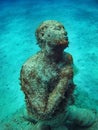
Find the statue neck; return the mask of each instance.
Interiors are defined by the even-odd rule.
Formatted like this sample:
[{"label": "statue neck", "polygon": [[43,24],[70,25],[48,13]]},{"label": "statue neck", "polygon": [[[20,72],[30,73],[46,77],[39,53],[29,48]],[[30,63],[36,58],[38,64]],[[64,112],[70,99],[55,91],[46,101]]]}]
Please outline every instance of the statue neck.
[{"label": "statue neck", "polygon": [[44,54],[45,59],[49,61],[50,62],[56,62],[57,63],[61,61],[63,57],[63,51],[58,51],[56,52],[50,52],[52,53],[43,52]]}]

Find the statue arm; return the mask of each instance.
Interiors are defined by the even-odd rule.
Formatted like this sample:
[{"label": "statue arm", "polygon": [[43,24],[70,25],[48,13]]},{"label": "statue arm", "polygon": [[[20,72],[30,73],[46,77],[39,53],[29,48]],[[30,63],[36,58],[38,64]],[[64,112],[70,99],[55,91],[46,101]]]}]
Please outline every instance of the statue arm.
[{"label": "statue arm", "polygon": [[20,78],[21,82],[21,88],[24,92],[25,93],[25,97],[27,104],[29,108],[29,109],[33,110],[34,108],[38,113],[42,113],[44,111],[45,107],[46,95],[45,95],[46,93],[44,88],[41,84],[39,87],[39,82],[40,82],[36,76],[35,72],[34,71],[30,71],[30,73],[27,68],[24,66],[21,70]]},{"label": "statue arm", "polygon": [[68,84],[71,79],[72,79],[73,75],[73,70],[71,66],[67,66],[61,71],[60,75],[60,79],[57,85],[51,93],[49,94],[47,106],[47,112],[49,113],[54,112],[52,111],[56,108],[63,98],[65,98],[64,95],[66,91],[68,88]]}]

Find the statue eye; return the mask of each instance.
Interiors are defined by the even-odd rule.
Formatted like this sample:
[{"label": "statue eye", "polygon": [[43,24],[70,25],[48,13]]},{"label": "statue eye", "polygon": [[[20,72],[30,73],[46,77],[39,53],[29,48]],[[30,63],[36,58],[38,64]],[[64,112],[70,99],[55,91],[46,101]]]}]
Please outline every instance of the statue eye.
[{"label": "statue eye", "polygon": [[44,35],[44,33],[42,31],[41,34],[42,38]]},{"label": "statue eye", "polygon": [[48,36],[49,37],[50,37],[49,33]]}]

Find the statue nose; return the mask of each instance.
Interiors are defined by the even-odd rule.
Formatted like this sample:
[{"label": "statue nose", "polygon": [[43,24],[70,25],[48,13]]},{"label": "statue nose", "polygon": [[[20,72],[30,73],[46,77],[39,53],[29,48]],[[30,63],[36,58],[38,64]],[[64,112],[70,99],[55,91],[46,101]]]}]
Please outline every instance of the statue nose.
[{"label": "statue nose", "polygon": [[66,37],[67,36],[67,32],[63,31],[63,33]]}]

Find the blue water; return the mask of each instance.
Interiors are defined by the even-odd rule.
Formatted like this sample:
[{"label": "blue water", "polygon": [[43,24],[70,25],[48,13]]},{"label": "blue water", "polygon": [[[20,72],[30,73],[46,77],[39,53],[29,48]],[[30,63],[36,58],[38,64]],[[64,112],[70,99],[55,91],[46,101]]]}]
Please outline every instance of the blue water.
[{"label": "blue water", "polygon": [[35,54],[40,48],[36,45],[35,32],[36,29],[41,22],[45,20],[56,20],[62,22],[66,29],[67,30],[70,43],[69,48],[65,50],[69,52],[73,55],[75,65],[78,70],[78,74],[74,78],[75,82],[77,85],[76,91],[77,95],[76,104],[79,106],[84,106],[88,108],[98,110],[98,39],[98,1],[96,0],[40,0],[36,1],[30,0],[0,0],[0,110],[1,114],[0,119],[4,119],[8,117],[21,108],[22,105],[24,105],[24,96],[21,90],[20,91],[19,78],[20,70],[22,65],[28,57]]}]

